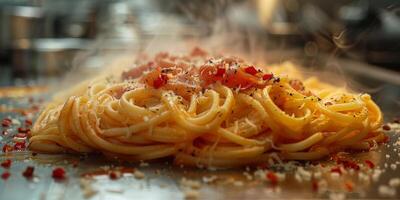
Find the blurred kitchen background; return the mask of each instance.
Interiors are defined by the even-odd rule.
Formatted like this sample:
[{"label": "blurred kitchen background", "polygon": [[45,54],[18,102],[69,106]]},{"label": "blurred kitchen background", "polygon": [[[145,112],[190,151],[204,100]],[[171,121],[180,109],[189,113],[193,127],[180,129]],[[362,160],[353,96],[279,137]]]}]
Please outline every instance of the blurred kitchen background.
[{"label": "blurred kitchen background", "polygon": [[[129,0],[123,1],[101,0],[0,0],[0,86],[4,86],[48,83],[48,79],[56,79],[62,76],[73,67],[85,67],[93,69],[103,64],[105,57],[99,56],[99,52],[108,52],[116,54],[129,50],[136,51],[146,47],[146,42],[155,37],[179,36],[184,38],[197,37],[206,37],[213,34],[213,26],[217,20],[222,18],[232,27],[243,33],[243,37],[260,38],[265,42],[255,44],[266,50],[278,52],[294,52],[302,58],[303,64],[309,65],[322,58],[342,58],[356,63],[358,71],[381,74],[381,79],[390,79],[396,82],[396,75],[400,70],[400,5],[398,0],[339,0],[331,1],[309,0],[226,0],[222,1],[206,0]],[[343,68],[353,68],[351,64],[344,64]],[[380,69],[394,73],[383,73]],[[377,68],[370,68],[371,64]]]}]

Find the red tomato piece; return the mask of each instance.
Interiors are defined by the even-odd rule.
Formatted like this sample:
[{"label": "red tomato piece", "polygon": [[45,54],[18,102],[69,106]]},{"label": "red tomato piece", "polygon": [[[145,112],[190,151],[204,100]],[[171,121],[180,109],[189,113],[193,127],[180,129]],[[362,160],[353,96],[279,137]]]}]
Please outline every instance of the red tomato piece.
[{"label": "red tomato piece", "polygon": [[1,163],[1,166],[4,168],[10,168],[12,161],[9,159],[6,160]]},{"label": "red tomato piece", "polygon": [[273,78],[273,74],[272,73],[270,74],[264,74],[262,78],[264,79],[262,80],[271,80],[269,79]]},{"label": "red tomato piece", "polygon": [[276,184],[278,183],[278,179],[277,175],[273,172],[268,172],[266,173],[266,177],[272,184]]},{"label": "red tomato piece", "polygon": [[221,77],[226,73],[226,69],[222,68],[218,68],[216,73],[215,76]]},{"label": "red tomato piece", "polygon": [[160,74],[157,79],[156,78],[153,82],[153,87],[157,89],[161,87],[166,84],[168,80],[168,76],[164,74]]},{"label": "red tomato piece", "polygon": [[20,151],[21,150],[25,150],[26,146],[25,141],[21,142],[16,142],[14,146],[14,150]]},{"label": "red tomato piece", "polygon": [[375,165],[372,161],[368,160],[363,161],[365,162],[370,169],[372,169],[376,166]]},{"label": "red tomato piece", "polygon": [[32,166],[28,166],[22,174],[24,177],[28,178],[32,178],[33,176],[34,171],[34,167]]},{"label": "red tomato piece", "polygon": [[244,69],[246,73],[253,75],[256,75],[258,72],[255,67],[251,66],[249,67],[247,67]]},{"label": "red tomato piece", "polygon": [[62,180],[66,178],[66,173],[64,169],[60,167],[56,168],[52,171],[52,177],[57,180]]},{"label": "red tomato piece", "polygon": [[11,174],[8,172],[4,172],[1,174],[1,178],[4,180],[7,180],[10,176]]}]

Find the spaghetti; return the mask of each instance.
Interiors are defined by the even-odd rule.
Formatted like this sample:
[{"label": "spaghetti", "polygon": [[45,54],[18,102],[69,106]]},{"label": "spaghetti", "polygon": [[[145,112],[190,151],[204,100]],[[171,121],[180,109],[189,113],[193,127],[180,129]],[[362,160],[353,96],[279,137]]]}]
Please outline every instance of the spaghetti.
[{"label": "spaghetti", "polygon": [[375,143],[384,141],[386,137],[380,129],[382,122],[382,113],[368,94],[358,94],[321,82],[315,77],[304,79],[298,71],[289,63],[268,67],[269,72],[265,72],[266,68],[259,69],[238,58],[230,57],[212,57],[200,49],[195,49],[191,54],[183,56],[174,56],[164,53],[157,54],[152,61],[139,64],[134,68],[123,73],[121,77],[113,79],[98,79],[75,88],[70,96],[63,102],[55,101],[47,105],[35,122],[30,139],[30,150],[47,153],[77,152],[82,153],[101,152],[108,156],[134,161],[149,160],[167,157],[174,157],[175,163],[193,166],[233,167],[261,163],[277,157],[289,160],[314,160],[322,158],[331,153],[348,149],[367,150]]}]

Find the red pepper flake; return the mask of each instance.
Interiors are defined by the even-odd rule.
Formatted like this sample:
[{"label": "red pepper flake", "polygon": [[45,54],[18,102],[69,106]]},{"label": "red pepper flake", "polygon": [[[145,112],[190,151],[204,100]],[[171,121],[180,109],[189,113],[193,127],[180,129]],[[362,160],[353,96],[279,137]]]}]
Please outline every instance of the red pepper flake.
[{"label": "red pepper flake", "polygon": [[78,167],[79,161],[75,160],[73,161],[72,162],[72,167],[74,168]]},{"label": "red pepper flake", "polygon": [[30,129],[28,128],[24,128],[20,127],[17,129],[19,133],[29,133],[30,131]]},{"label": "red pepper flake", "polygon": [[364,161],[369,168],[372,169],[376,166],[375,165],[372,161],[368,160],[366,160]]},{"label": "red pepper flake", "polygon": [[385,143],[389,142],[390,139],[389,136],[385,135],[383,141],[383,143]]},{"label": "red pepper flake", "polygon": [[34,167],[32,166],[28,166],[22,174],[25,178],[32,178],[33,176],[34,171]]},{"label": "red pepper flake", "polygon": [[217,68],[217,72],[216,72],[215,76],[221,77],[225,74],[226,70],[225,68]]},{"label": "red pepper flake", "polygon": [[342,164],[345,169],[353,169],[358,171],[360,169],[359,165],[355,162],[350,160],[344,159],[339,159],[338,161],[337,159],[337,164]]},{"label": "red pepper flake", "polygon": [[267,163],[261,163],[257,165],[257,168],[262,169],[268,169],[269,167]]},{"label": "red pepper flake", "polygon": [[345,188],[350,192],[352,192],[354,188],[354,184],[350,181],[346,181],[345,184]]},{"label": "red pepper flake", "polygon": [[244,69],[246,73],[253,75],[255,75],[259,72],[254,68],[256,67],[251,66],[249,67],[248,67]]},{"label": "red pepper flake", "polygon": [[264,74],[262,78],[264,79],[262,80],[270,80],[273,76],[273,74]]},{"label": "red pepper flake", "polygon": [[319,185],[317,181],[315,180],[313,180],[312,183],[312,190],[314,191],[318,191],[319,187]]},{"label": "red pepper flake", "polygon": [[266,173],[266,177],[273,185],[274,183],[274,185],[278,183],[278,179],[277,175],[273,172],[268,172]]},{"label": "red pepper flake", "polygon": [[382,129],[386,131],[390,131],[391,129],[391,127],[389,125],[385,124],[382,126]]},{"label": "red pepper flake", "polygon": [[158,89],[159,88],[166,84],[168,80],[168,76],[164,74],[160,74],[157,78],[157,79],[154,80],[153,83],[154,88]]},{"label": "red pepper flake", "polygon": [[62,180],[66,178],[66,173],[64,169],[60,167],[56,168],[52,171],[52,177],[57,180]]},{"label": "red pepper flake", "polygon": [[340,176],[342,173],[342,172],[340,168],[341,167],[335,167],[331,169],[331,173],[338,173]]},{"label": "red pepper flake", "polygon": [[34,111],[38,111],[39,110],[39,106],[38,105],[35,105],[31,106],[31,109]]},{"label": "red pepper flake", "polygon": [[4,118],[2,121],[2,126],[4,127],[8,127],[12,124],[12,120],[8,118]]},{"label": "red pepper flake", "polygon": [[109,174],[109,178],[112,180],[114,180],[119,179],[121,175],[120,174],[120,173],[113,171],[112,170]]},{"label": "red pepper flake", "polygon": [[11,152],[13,149],[13,147],[7,144],[5,144],[2,149],[2,150],[4,153]]},{"label": "red pepper flake", "polygon": [[27,136],[27,134],[25,133],[18,133],[13,137],[18,138],[26,138]]},{"label": "red pepper flake", "polygon": [[25,150],[26,146],[25,141],[21,141],[23,142],[16,142],[14,146],[14,150],[20,151]]},{"label": "red pepper flake", "polygon": [[1,178],[4,180],[7,180],[10,176],[11,174],[8,172],[4,172],[1,174]]},{"label": "red pepper flake", "polygon": [[6,160],[1,163],[1,166],[4,168],[10,168],[12,161],[9,159]]},{"label": "red pepper flake", "polygon": [[28,119],[25,120],[25,125],[27,126],[31,126],[32,124],[32,120]]}]

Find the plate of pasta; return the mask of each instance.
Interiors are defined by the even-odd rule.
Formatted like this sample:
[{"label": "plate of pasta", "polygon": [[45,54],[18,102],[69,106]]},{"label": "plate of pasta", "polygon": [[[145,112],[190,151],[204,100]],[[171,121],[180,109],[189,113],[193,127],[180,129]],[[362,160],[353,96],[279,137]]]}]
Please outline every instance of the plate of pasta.
[{"label": "plate of pasta", "polygon": [[273,159],[285,161],[311,161],[323,159],[334,153],[345,151],[361,151],[368,150],[377,143],[385,142],[388,138],[382,130],[383,117],[381,111],[369,94],[356,92],[327,83],[314,76],[304,77],[299,69],[289,62],[277,65],[257,66],[237,57],[212,55],[198,47],[183,55],[160,53],[149,59],[144,59],[118,76],[110,78],[100,77],[77,85],[62,99],[50,101],[41,112],[33,126],[29,138],[29,149],[35,152],[52,154],[73,153],[83,154],[92,153],[100,153],[108,157],[134,162],[164,159],[172,159],[175,164],[193,167],[208,167],[227,168],[259,165]]}]

